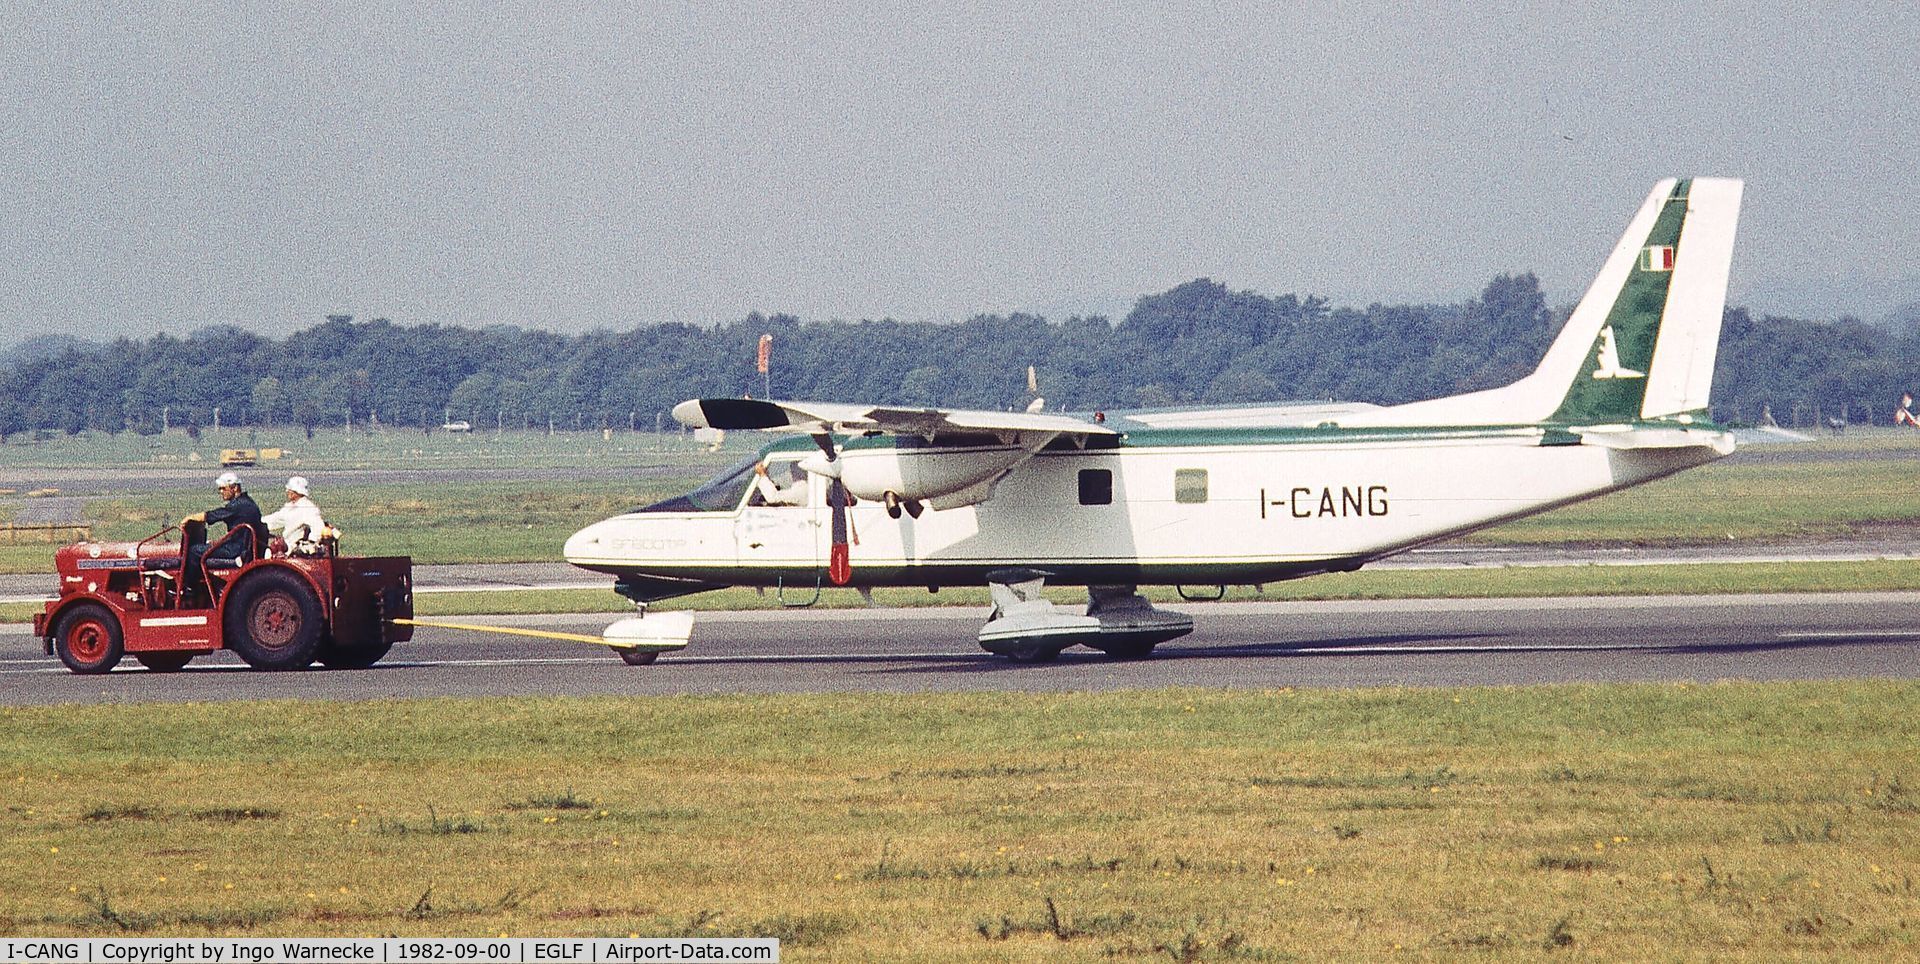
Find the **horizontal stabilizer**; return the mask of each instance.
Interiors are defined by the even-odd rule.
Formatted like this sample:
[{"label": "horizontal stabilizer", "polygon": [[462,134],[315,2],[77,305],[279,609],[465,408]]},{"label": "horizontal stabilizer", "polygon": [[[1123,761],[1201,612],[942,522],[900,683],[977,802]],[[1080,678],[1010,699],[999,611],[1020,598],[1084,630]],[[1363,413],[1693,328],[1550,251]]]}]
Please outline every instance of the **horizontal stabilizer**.
[{"label": "horizontal stabilizer", "polygon": [[1731,454],[1736,445],[1731,433],[1681,428],[1627,428],[1619,429],[1593,428],[1579,431],[1582,443],[1620,450],[1645,449],[1708,448],[1722,455]]}]

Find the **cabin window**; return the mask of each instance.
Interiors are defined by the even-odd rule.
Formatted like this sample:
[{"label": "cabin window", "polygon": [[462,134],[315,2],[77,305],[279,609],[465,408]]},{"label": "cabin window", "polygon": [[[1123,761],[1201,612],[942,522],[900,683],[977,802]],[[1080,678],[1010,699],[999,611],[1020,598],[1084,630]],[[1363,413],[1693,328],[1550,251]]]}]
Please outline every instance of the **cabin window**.
[{"label": "cabin window", "polygon": [[810,488],[808,476],[798,460],[771,460],[765,463],[767,471],[765,481],[755,478],[751,483],[747,499],[748,507],[783,506],[807,506],[809,502]]},{"label": "cabin window", "polygon": [[740,507],[754,479],[753,468],[760,462],[757,455],[737,464],[686,495],[676,497],[631,510],[637,512],[707,512],[732,511]]},{"label": "cabin window", "polygon": [[1084,505],[1107,505],[1113,502],[1113,490],[1112,471],[1105,469],[1085,469],[1078,472],[1078,486],[1079,504]]},{"label": "cabin window", "polygon": [[1178,469],[1175,474],[1174,485],[1175,499],[1176,503],[1191,504],[1204,503],[1208,501],[1208,471],[1204,469]]}]

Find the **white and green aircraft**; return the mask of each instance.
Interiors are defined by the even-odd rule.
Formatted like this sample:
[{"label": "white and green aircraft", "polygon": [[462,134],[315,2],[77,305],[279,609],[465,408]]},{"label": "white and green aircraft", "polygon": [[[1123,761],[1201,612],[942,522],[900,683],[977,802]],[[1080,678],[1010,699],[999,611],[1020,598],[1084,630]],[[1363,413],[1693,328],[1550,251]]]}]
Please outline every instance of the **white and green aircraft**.
[{"label": "white and green aircraft", "polygon": [[[814,594],[823,583],[856,587],[990,585],[995,605],[978,637],[983,648],[1022,661],[1043,661],[1076,644],[1132,658],[1192,629],[1191,618],[1148,605],[1138,586],[1223,587],[1347,571],[1409,549],[1663,477],[1729,454],[1735,443],[1707,410],[1742,187],[1737,179],[1662,180],[1647,198],[1535,371],[1506,387],[1408,404],[1283,406],[1134,413],[1123,417],[909,408],[801,401],[702,398],[677,405],[673,415],[687,426],[786,433],[755,456],[690,493],[588,526],[566,541],[569,563],[616,576],[616,590],[642,606],[643,614],[608,629],[630,663],[685,645],[692,621],[685,613],[643,615],[646,602],[728,586],[762,586]],[[1089,587],[1083,613],[1056,606],[1038,591],[1046,582]]]}]

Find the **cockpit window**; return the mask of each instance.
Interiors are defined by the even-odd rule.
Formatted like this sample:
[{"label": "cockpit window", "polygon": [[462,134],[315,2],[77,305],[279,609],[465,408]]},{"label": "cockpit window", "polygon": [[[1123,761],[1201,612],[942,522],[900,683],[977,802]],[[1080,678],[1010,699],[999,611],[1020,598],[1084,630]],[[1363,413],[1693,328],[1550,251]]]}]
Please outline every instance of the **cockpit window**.
[{"label": "cockpit window", "polygon": [[632,510],[636,512],[713,512],[732,511],[739,507],[747,490],[752,484],[754,466],[760,461],[757,455],[736,464],[689,493]]}]

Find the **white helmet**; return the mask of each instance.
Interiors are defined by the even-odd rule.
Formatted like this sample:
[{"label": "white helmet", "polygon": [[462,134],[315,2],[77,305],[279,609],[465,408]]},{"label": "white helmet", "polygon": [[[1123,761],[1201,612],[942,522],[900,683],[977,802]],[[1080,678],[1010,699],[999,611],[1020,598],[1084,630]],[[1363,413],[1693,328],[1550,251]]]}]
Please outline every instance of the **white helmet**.
[{"label": "white helmet", "polygon": [[304,496],[310,495],[310,490],[308,481],[305,477],[295,476],[288,479],[285,486],[286,490]]},{"label": "white helmet", "polygon": [[237,486],[241,484],[241,481],[237,474],[230,472],[224,472],[216,478],[215,483],[216,487]]}]

